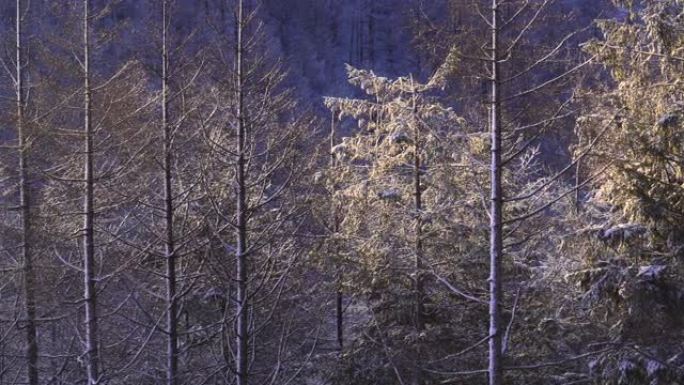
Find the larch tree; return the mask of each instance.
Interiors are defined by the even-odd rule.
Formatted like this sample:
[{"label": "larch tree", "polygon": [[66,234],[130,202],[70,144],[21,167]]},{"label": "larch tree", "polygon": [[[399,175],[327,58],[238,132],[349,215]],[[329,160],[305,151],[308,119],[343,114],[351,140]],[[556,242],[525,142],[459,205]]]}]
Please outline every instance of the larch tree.
[{"label": "larch tree", "polygon": [[[251,384],[263,380],[290,382],[301,373],[308,358],[295,355],[294,351],[311,349],[316,345],[317,325],[312,326],[306,317],[295,317],[298,298],[285,295],[304,283],[294,278],[301,268],[302,249],[295,234],[302,225],[302,201],[308,193],[302,178],[310,163],[302,154],[307,131],[312,129],[310,115],[294,104],[292,92],[284,86],[285,73],[266,47],[257,9],[249,6],[250,1],[220,2],[224,7],[233,5],[235,18],[222,25],[220,18],[212,14],[209,19],[218,35],[211,51],[210,71],[215,82],[209,92],[216,104],[214,118],[202,120],[202,134],[207,148],[202,161],[202,182],[205,193],[203,200],[212,211],[207,220],[209,244],[208,267],[213,273],[212,280],[200,284],[208,290],[220,290],[213,296],[220,311],[213,318],[219,329],[216,341],[220,355],[216,360],[223,363],[207,381],[234,381],[239,384]],[[299,341],[292,339],[295,334],[303,337]],[[235,33],[220,33],[223,28]]]},{"label": "larch tree", "polygon": [[26,339],[27,377],[29,385],[35,385],[39,384],[38,365],[38,346],[36,326],[36,301],[34,289],[36,281],[34,270],[34,248],[32,236],[33,229],[31,193],[32,183],[29,159],[30,143],[31,139],[28,125],[25,118],[26,114],[27,96],[26,84],[28,64],[25,52],[23,28],[28,9],[21,0],[16,0],[16,29],[16,76],[14,80],[16,92],[16,120],[19,154],[19,205],[21,212],[21,246],[23,269],[23,296],[25,317]]},{"label": "larch tree", "polygon": [[85,322],[85,362],[88,380],[88,384],[95,385],[100,382],[99,361],[99,346],[97,307],[97,297],[94,234],[94,219],[95,215],[94,202],[94,165],[93,161],[94,153],[93,147],[91,71],[90,66],[90,31],[91,25],[90,0],[83,0],[83,60],[82,64],[84,104],[83,109],[84,117],[83,128],[84,143],[83,178],[84,187],[83,206],[83,265]]},{"label": "larch tree", "polygon": [[171,385],[177,384],[178,362],[178,340],[177,325],[178,307],[177,302],[176,241],[174,233],[174,202],[172,161],[173,163],[172,140],[173,130],[169,121],[169,91],[169,67],[170,63],[168,41],[167,37],[169,24],[168,9],[169,5],[167,0],[162,0],[161,9],[162,60],[161,68],[161,125],[163,132],[163,159],[164,187],[165,247],[166,269],[165,273],[166,285],[166,305],[167,361],[166,384]]},{"label": "larch tree", "polygon": [[[50,154],[50,166],[45,168],[43,216],[46,236],[50,237],[49,251],[62,266],[49,272],[49,277],[60,290],[49,298],[49,305],[44,305],[46,315],[51,321],[51,339],[45,350],[52,363],[48,377],[56,381],[73,381],[85,379],[90,384],[99,384],[127,374],[122,370],[130,365],[136,355],[129,353],[145,343],[141,325],[128,323],[134,305],[130,286],[125,282],[124,272],[140,258],[140,252],[127,247],[127,239],[132,233],[131,202],[120,194],[127,184],[134,183],[140,154],[148,141],[140,116],[146,105],[146,79],[138,62],[132,61],[122,64],[112,61],[102,62],[103,47],[112,42],[118,30],[114,24],[107,34],[96,33],[100,26],[109,22],[108,17],[116,8],[91,8],[92,1],[79,1],[51,14],[60,29],[45,39],[43,59],[53,67],[45,77],[41,98],[57,100],[56,106],[46,108],[39,121],[41,126],[50,128],[53,149]],[[75,285],[77,276],[83,285]]]},{"label": "larch tree", "polygon": [[249,321],[247,285],[248,275],[247,244],[248,240],[247,236],[248,228],[247,203],[246,160],[246,147],[245,102],[244,63],[243,58],[245,46],[244,41],[245,24],[244,1],[239,0],[238,5],[236,25],[236,49],[235,64],[236,68],[235,79],[235,113],[237,137],[237,155],[235,176],[236,190],[236,221],[235,225],[236,237],[236,251],[235,249],[237,287],[236,292],[236,345],[235,368],[237,385],[248,385],[248,356],[249,344],[248,325]]},{"label": "larch tree", "polygon": [[[617,12],[594,29],[579,29],[568,8],[599,4],[588,0],[435,0],[430,2],[279,0],[34,1],[14,0],[0,6],[15,29],[7,34],[8,59],[0,63],[6,71],[0,91],[0,383],[57,384],[293,384],[297,382],[370,385],[591,383],[605,385],[682,383],[682,334],[684,169],[682,163],[684,4],[679,0],[615,1]],[[414,3],[415,46],[424,56],[399,58],[398,14]],[[356,90],[355,97],[327,97],[310,113],[295,101],[321,89]],[[349,57],[348,86],[328,83],[330,57]],[[287,53],[302,42],[290,74],[273,52]],[[343,51],[311,59],[327,43]],[[411,76],[393,77],[408,64],[421,68]],[[330,131],[314,113],[332,113]],[[394,74],[389,78],[353,65],[368,66]],[[585,30],[599,36],[579,48]],[[310,82],[304,89],[288,88],[304,78]]]},{"label": "larch tree", "polygon": [[145,13],[146,33],[153,37],[132,52],[145,70],[141,83],[146,89],[129,112],[143,130],[139,147],[131,156],[125,184],[112,184],[111,193],[119,203],[121,211],[112,214],[125,218],[126,230],[106,234],[118,243],[116,249],[131,256],[121,262],[130,266],[122,271],[120,281],[131,291],[130,318],[141,328],[137,337],[141,341],[132,360],[123,365],[129,378],[153,378],[156,382],[182,383],[195,374],[194,351],[205,347],[196,340],[197,334],[193,332],[186,299],[194,294],[193,285],[202,277],[201,270],[204,262],[200,256],[206,247],[202,234],[204,213],[197,203],[201,195],[199,180],[199,155],[204,149],[199,144],[201,140],[193,115],[205,100],[199,93],[203,78],[200,41],[196,39],[203,31],[199,27],[183,28],[179,21],[179,2],[172,0],[141,2]]},{"label": "larch tree", "polygon": [[[564,200],[599,174],[600,170],[588,174],[573,186],[561,187],[573,174],[580,160],[587,155],[586,149],[574,160],[562,149],[547,147],[559,137],[568,137],[577,113],[573,85],[593,57],[582,57],[573,45],[585,30],[572,23],[572,15],[559,12],[564,5],[552,0],[545,1],[487,0],[464,3],[451,1],[450,13],[433,16],[450,19],[432,23],[429,9],[423,13],[424,27],[418,27],[419,38],[428,45],[425,50],[452,52],[459,60],[460,67],[455,73],[450,91],[470,125],[485,127],[489,137],[488,237],[489,274],[487,278],[489,298],[488,364],[486,370],[461,371],[465,374],[487,373],[489,385],[499,385],[505,382],[504,375],[515,370],[517,358],[511,339],[528,337],[511,335],[512,327],[527,304],[519,301],[520,294],[535,282],[516,269],[516,264],[534,257],[530,244],[550,247],[548,256],[536,255],[539,264],[554,254],[551,244],[543,239],[552,236],[551,228],[538,227],[539,217],[550,216],[556,206],[559,214],[565,210]],[[516,167],[537,147],[542,149],[535,156],[551,165],[548,170],[538,169],[524,178]],[[560,25],[559,30],[550,37],[545,29],[553,24]],[[545,352],[534,344],[519,348],[530,351]],[[527,355],[520,350],[520,357]]]},{"label": "larch tree", "polygon": [[[574,165],[579,159],[566,166],[530,191],[521,191],[520,186],[504,190],[503,181],[506,166],[525,153],[525,149],[537,142],[541,133],[559,124],[573,112],[568,108],[570,98],[566,98],[552,103],[541,111],[531,111],[522,119],[517,118],[535,101],[544,98],[560,84],[569,81],[575,73],[589,61],[574,63],[567,59],[566,43],[576,32],[572,32],[555,42],[547,43],[541,52],[528,52],[527,40],[534,41],[533,26],[541,21],[553,2],[510,1],[492,0],[490,7],[490,18],[486,21],[491,37],[485,57],[490,68],[484,77],[489,90],[488,108],[489,112],[488,126],[490,135],[490,198],[489,217],[490,248],[489,303],[489,341],[488,376],[490,385],[500,385],[504,383],[504,341],[506,326],[502,313],[504,302],[504,247],[506,240],[512,241],[520,223],[545,212],[549,207],[575,190],[558,191],[558,196],[546,201],[538,201],[542,193],[550,190],[558,179],[574,169]],[[522,213],[505,216],[505,205],[526,200],[538,202]],[[553,75],[537,76],[537,72],[549,71]]]},{"label": "larch tree", "polygon": [[[7,373],[15,374],[15,365],[25,371],[25,375],[17,376],[32,385],[39,384],[38,327],[37,314],[36,265],[40,265],[40,237],[35,234],[40,225],[37,216],[39,201],[33,194],[39,184],[32,149],[37,132],[33,121],[35,117],[31,95],[30,67],[33,57],[29,57],[29,39],[26,31],[32,16],[27,3],[19,0],[13,2],[13,34],[7,34],[12,38],[6,51],[11,58],[2,58],[2,64],[6,72],[6,82],[9,86],[8,94],[3,96],[14,105],[7,107],[4,124],[8,127],[12,127],[10,136],[2,138],[11,142],[6,146],[0,146],[5,152],[7,164],[3,167],[1,180],[3,185],[1,196],[2,202],[1,207],[10,215],[3,219],[8,228],[2,230],[3,235],[2,250],[9,258],[3,259],[9,263],[3,267],[4,281],[3,290],[11,293],[17,303],[10,314],[7,308],[3,309],[4,320],[9,326],[3,339],[7,354],[16,347],[22,353],[12,353],[21,358],[15,364],[6,366]],[[24,335],[15,341],[14,331]]]}]

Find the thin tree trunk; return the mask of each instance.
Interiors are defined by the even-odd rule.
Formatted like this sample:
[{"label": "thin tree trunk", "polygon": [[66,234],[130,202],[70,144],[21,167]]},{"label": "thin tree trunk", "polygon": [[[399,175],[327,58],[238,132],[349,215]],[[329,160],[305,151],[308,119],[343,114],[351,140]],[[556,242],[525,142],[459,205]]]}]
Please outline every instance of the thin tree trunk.
[{"label": "thin tree trunk", "polygon": [[575,213],[578,214],[581,210],[581,170],[582,158],[578,159],[577,160],[575,172]]},{"label": "thin tree trunk", "polygon": [[38,385],[38,353],[36,323],[35,324],[36,312],[34,286],[35,280],[33,268],[30,186],[28,171],[28,139],[24,119],[24,109],[25,105],[24,94],[24,64],[22,34],[22,13],[23,9],[22,0],[16,0],[16,90],[17,126],[19,145],[19,193],[22,221],[22,231],[21,236],[23,268],[24,304],[26,315],[25,325],[26,329],[26,343],[27,377],[29,385]]},{"label": "thin tree trunk", "polygon": [[248,276],[247,267],[247,221],[246,188],[245,151],[246,131],[244,115],[244,102],[243,55],[244,45],[243,41],[244,19],[244,7],[243,0],[239,0],[237,17],[236,74],[236,92],[237,139],[238,143],[236,179],[237,185],[237,212],[236,235],[237,239],[236,260],[237,285],[236,300],[236,385],[248,385],[248,347],[249,341],[248,324],[247,282]]},{"label": "thin tree trunk", "polygon": [[337,284],[338,288],[336,294],[336,329],[338,348],[341,353],[344,348],[344,327],[343,294],[340,280],[339,278]]},{"label": "thin tree trunk", "polygon": [[85,193],[83,205],[84,224],[83,233],[83,245],[84,259],[83,264],[84,284],[85,322],[86,331],[85,336],[86,351],[84,356],[85,358],[88,381],[91,385],[98,384],[99,378],[98,366],[99,362],[98,337],[98,322],[96,310],[97,301],[96,291],[94,247],[94,188],[93,165],[93,146],[91,114],[90,55],[90,44],[89,27],[90,23],[89,6],[89,0],[83,0],[83,18],[84,58],[83,62],[84,80],[84,126],[85,152],[84,173]]},{"label": "thin tree trunk", "polygon": [[[415,328],[418,335],[425,329],[424,312],[424,292],[422,276],[423,270],[422,214],[422,193],[420,145],[420,124],[417,114],[416,91],[412,79],[413,97],[414,131],[414,193],[416,237],[415,240],[414,292],[415,298]],[[420,361],[417,357],[416,362],[417,366],[414,375],[414,384],[419,385],[422,381],[422,370],[420,367]]]},{"label": "thin tree trunk", "polygon": [[[344,322],[343,307],[342,276],[341,267],[340,265],[336,278],[337,289],[336,294],[336,337],[339,351],[342,352],[344,347],[344,339],[343,330]],[[335,156],[333,149],[335,145],[336,135],[335,118],[335,111],[332,111],[330,138],[330,169],[333,170],[335,163]],[[331,228],[334,233],[337,233],[338,229],[338,223],[335,203],[331,198]]]},{"label": "thin tree trunk", "polygon": [[165,246],[166,268],[166,301],[167,311],[166,315],[167,333],[167,368],[166,379],[168,385],[175,385],[177,381],[178,356],[177,328],[176,263],[174,230],[173,226],[174,222],[174,199],[172,189],[173,178],[172,173],[172,134],[169,122],[169,83],[168,79],[169,61],[167,41],[168,13],[168,0],[162,0],[162,125],[164,136],[163,154],[164,158],[164,179],[165,227],[166,233]]},{"label": "thin tree trunk", "polygon": [[414,173],[414,191],[416,223],[415,256],[415,292],[416,298],[415,309],[416,331],[421,332],[425,329],[424,314],[424,305],[423,300],[424,294],[422,276],[423,264],[422,219],[422,192],[421,169],[421,158],[419,153],[420,149],[420,136],[418,124],[416,119],[415,136]]},{"label": "thin tree trunk", "polygon": [[490,290],[489,313],[489,359],[488,372],[490,385],[502,385],[502,343],[500,310],[501,306],[502,286],[501,268],[502,258],[502,192],[501,147],[502,143],[500,121],[501,117],[500,104],[500,86],[499,49],[498,0],[492,0],[491,41],[491,112],[490,123],[491,145],[491,196],[490,219],[490,273],[489,282]]}]

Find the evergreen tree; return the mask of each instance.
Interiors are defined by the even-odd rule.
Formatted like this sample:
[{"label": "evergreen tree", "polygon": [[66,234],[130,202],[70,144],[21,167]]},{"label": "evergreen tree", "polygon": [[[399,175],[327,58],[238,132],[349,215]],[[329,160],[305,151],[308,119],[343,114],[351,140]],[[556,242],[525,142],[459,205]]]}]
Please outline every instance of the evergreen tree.
[{"label": "evergreen tree", "polygon": [[684,4],[670,0],[655,2],[618,2],[628,14],[625,20],[606,19],[598,22],[603,36],[587,43],[584,49],[596,56],[597,64],[605,68],[610,81],[607,85],[598,79],[594,87],[584,94],[587,111],[577,122],[578,142],[575,153],[586,151],[590,143],[598,141],[590,150],[585,166],[588,172],[602,172],[588,200],[586,218],[591,231],[584,233],[575,251],[583,258],[579,271],[572,275],[594,307],[591,318],[619,347],[594,361],[595,382],[599,384],[674,383],[682,380],[681,363],[681,336],[675,331],[682,321],[681,313],[682,299],[678,294],[683,286],[681,257],[682,217],[682,135],[684,112],[684,94],[681,87],[684,59],[681,54],[684,40],[679,32],[683,27]]}]

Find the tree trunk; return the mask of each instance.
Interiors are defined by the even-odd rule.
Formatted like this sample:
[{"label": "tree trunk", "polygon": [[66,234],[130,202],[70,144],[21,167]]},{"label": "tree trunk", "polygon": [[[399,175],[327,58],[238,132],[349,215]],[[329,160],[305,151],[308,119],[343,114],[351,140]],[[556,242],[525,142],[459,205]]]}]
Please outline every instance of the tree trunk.
[{"label": "tree trunk", "polygon": [[[343,308],[342,273],[342,268],[340,265],[336,278],[337,289],[336,294],[336,337],[339,351],[342,352],[344,347],[344,322]],[[336,120],[335,112],[333,109],[331,120],[330,143],[330,164],[331,172],[335,165],[335,154],[332,152],[335,145],[336,135],[335,118]],[[337,233],[338,229],[338,225],[336,209],[336,205],[331,196],[331,221],[330,225],[333,233]],[[338,250],[336,249],[337,245],[334,246],[336,254]]]},{"label": "tree trunk", "polygon": [[244,115],[244,102],[243,55],[244,45],[243,41],[244,19],[244,7],[243,0],[239,0],[237,16],[236,73],[236,95],[237,139],[238,143],[236,179],[237,187],[237,212],[236,235],[237,239],[236,258],[236,274],[237,278],[236,311],[236,385],[248,385],[248,346],[249,342],[248,325],[247,281],[248,277],[247,267],[247,209],[246,198],[247,192],[246,188],[245,151],[246,131]]},{"label": "tree trunk", "polygon": [[168,14],[168,0],[162,0],[162,122],[163,136],[164,199],[165,221],[166,293],[166,301],[167,311],[166,315],[167,333],[167,368],[166,379],[168,385],[175,385],[177,381],[178,356],[177,328],[176,263],[174,229],[174,199],[172,189],[173,178],[172,171],[172,134],[169,122],[169,81],[168,77],[169,63],[167,40]]},{"label": "tree trunk", "polygon": [[[415,225],[416,227],[414,271],[415,321],[415,330],[418,335],[423,332],[425,327],[424,314],[424,292],[422,275],[423,271],[422,215],[422,193],[420,145],[421,138],[416,99],[416,90],[412,79],[413,97],[414,133],[414,183]],[[414,384],[419,385],[422,381],[422,370],[420,367],[420,360],[417,356],[416,361],[416,367],[414,375]]]},{"label": "tree trunk", "polygon": [[491,191],[490,224],[490,273],[489,282],[490,290],[489,313],[489,359],[488,372],[490,385],[502,385],[502,350],[501,321],[500,313],[502,290],[501,266],[502,260],[502,206],[503,202],[502,197],[501,132],[500,121],[501,117],[500,104],[500,86],[499,49],[498,0],[492,0],[491,41],[491,110],[490,123],[491,145]]},{"label": "tree trunk", "polygon": [[341,354],[344,347],[344,333],[343,329],[344,324],[343,295],[340,279],[338,279],[338,288],[336,294],[336,329],[338,348]]},{"label": "tree trunk", "polygon": [[84,355],[88,379],[88,384],[93,385],[99,382],[98,366],[99,362],[98,339],[98,322],[96,310],[97,301],[96,296],[95,262],[94,253],[94,188],[93,165],[93,146],[91,112],[90,58],[90,44],[89,27],[90,23],[89,0],[83,0],[83,18],[84,58],[83,62],[84,80],[84,152],[85,156],[84,171],[85,194],[83,205],[84,224],[83,233],[83,248],[84,258],[83,263],[84,285],[85,320],[85,347],[86,351]]},{"label": "tree trunk", "polygon": [[576,160],[575,179],[575,195],[574,199],[575,207],[575,214],[579,214],[581,210],[581,169],[582,159],[580,158]]},{"label": "tree trunk", "polygon": [[19,145],[19,196],[21,212],[21,245],[23,266],[24,306],[25,312],[27,375],[28,385],[38,385],[39,380],[38,373],[38,350],[37,343],[35,294],[34,290],[35,278],[33,268],[30,184],[28,168],[28,139],[24,119],[24,109],[25,105],[24,94],[24,64],[22,34],[23,21],[22,16],[23,0],[16,0],[16,84],[17,130]]}]

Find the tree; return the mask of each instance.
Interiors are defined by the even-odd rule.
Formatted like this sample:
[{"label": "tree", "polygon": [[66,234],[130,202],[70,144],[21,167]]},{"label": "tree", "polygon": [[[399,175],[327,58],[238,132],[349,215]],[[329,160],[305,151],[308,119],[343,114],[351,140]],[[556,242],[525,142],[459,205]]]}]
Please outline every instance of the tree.
[{"label": "tree", "polygon": [[501,58],[500,49],[500,27],[499,4],[498,0],[493,0],[491,21],[492,39],[490,48],[491,54],[489,59],[491,64],[490,82],[491,86],[490,124],[489,129],[491,134],[490,145],[491,149],[490,208],[490,260],[489,293],[490,297],[489,308],[489,361],[488,372],[490,385],[501,385],[503,373],[501,360],[502,352],[502,327],[501,320],[502,284],[501,269],[503,254],[503,219],[502,215],[503,203],[502,178],[502,141],[501,118],[501,94],[500,90],[501,80],[500,62]]},{"label": "tree", "polygon": [[680,200],[677,193],[681,171],[677,159],[682,95],[677,85],[681,76],[681,59],[677,55],[682,41],[670,31],[678,29],[676,13],[682,7],[673,1],[646,5],[643,10],[631,9],[630,21],[603,20],[598,22],[604,37],[589,42],[585,49],[597,56],[597,63],[606,67],[615,86],[605,89],[597,87],[597,91],[586,95],[590,110],[583,117],[577,127],[583,140],[577,147],[578,152],[583,150],[587,143],[599,136],[606,137],[592,151],[592,168],[608,166],[606,182],[600,186],[598,198],[607,201],[621,209],[625,220],[647,225],[663,251],[674,248],[680,229],[678,216]]},{"label": "tree", "polygon": [[29,172],[29,158],[30,138],[25,120],[26,95],[25,82],[26,76],[25,71],[26,61],[23,40],[23,27],[26,10],[21,0],[16,0],[16,75],[15,81],[16,91],[16,119],[19,153],[19,206],[21,210],[21,235],[22,239],[21,244],[23,267],[23,296],[25,313],[27,373],[27,377],[29,385],[37,385],[39,380],[38,371],[38,347],[36,325],[36,302],[34,290],[35,282],[33,249],[31,199],[31,176]]},{"label": "tree", "polygon": [[[302,153],[305,146],[304,133],[311,129],[309,115],[301,111],[293,101],[292,94],[283,84],[285,75],[277,61],[270,56],[262,36],[257,10],[249,8],[247,2],[237,1],[235,5],[235,19],[229,21],[228,27],[233,29],[236,40],[232,41],[220,29],[227,27],[212,17],[210,22],[218,33],[211,52],[211,72],[216,82],[210,91],[216,100],[216,105],[199,113],[211,117],[213,107],[217,110],[213,119],[204,119],[202,134],[208,151],[202,162],[202,185],[206,193],[204,200],[211,210],[207,224],[210,246],[208,266],[213,272],[213,280],[202,284],[219,286],[214,323],[220,328],[217,335],[220,366],[212,381],[233,381],[244,384],[273,379],[289,382],[303,370],[301,364],[308,359],[293,353],[315,346],[318,327],[312,329],[307,317],[295,317],[299,299],[285,295],[303,283],[293,278],[299,270],[302,251],[295,235],[301,225],[301,201],[308,193],[302,178],[309,166]],[[292,347],[294,334],[303,336],[296,347]]]},{"label": "tree", "polygon": [[[334,188],[327,188],[327,197],[330,207],[328,222],[326,227],[330,233],[329,238],[333,238],[332,242],[329,242],[327,251],[334,263],[342,263],[339,259],[340,249],[340,245],[334,239],[339,230],[338,203],[334,201],[333,197],[335,193]],[[344,348],[344,294],[342,286],[344,280],[342,269],[335,273],[335,311],[336,339],[340,353],[342,353]],[[336,112],[333,108],[332,114],[331,125],[329,137],[329,167],[331,173],[337,167],[336,160],[336,156],[334,150],[336,146]]]},{"label": "tree", "polygon": [[169,23],[168,14],[168,0],[162,0],[162,11],[162,67],[161,124],[163,132],[163,153],[164,193],[165,238],[166,278],[166,302],[167,363],[166,381],[168,385],[175,385],[177,381],[178,364],[177,305],[176,241],[174,231],[174,204],[172,163],[173,159],[172,146],[172,129],[169,122],[169,49],[167,43],[167,31]]},{"label": "tree", "polygon": [[[601,3],[589,0],[436,0],[429,2],[280,0],[122,1],[33,2],[16,0],[0,6],[16,27],[6,43],[12,59],[0,62],[13,81],[0,82],[0,209],[0,383],[178,384],[292,384],[298,382],[371,385],[593,383],[597,385],[666,384],[682,381],[682,243],[682,75],[681,0],[617,1],[616,16],[598,22],[598,29],[576,29],[601,9],[584,12],[576,20],[571,11]],[[329,42],[360,65],[374,65],[374,70],[346,67],[350,87],[329,79],[332,55],[311,56]],[[307,111],[297,100],[333,86],[338,96],[322,100],[332,116],[330,132],[319,132],[318,105]],[[411,6],[419,58],[414,63],[397,22]],[[277,58],[273,51],[294,52],[298,58]],[[598,36],[578,49],[587,31]],[[283,61],[300,65],[288,73]],[[421,66],[409,76],[394,75]],[[333,12],[338,22],[323,22]]]},{"label": "tree", "polygon": [[94,225],[94,206],[93,145],[91,115],[91,89],[90,80],[91,76],[90,67],[90,0],[83,0],[83,57],[84,123],[83,127],[84,135],[84,158],[83,169],[84,175],[83,218],[83,267],[84,289],[85,319],[85,360],[87,369],[88,383],[94,385],[100,383],[99,364],[99,353],[98,344],[100,343],[98,335],[97,301],[95,272]]},{"label": "tree", "polygon": [[[449,164],[465,153],[463,143],[468,141],[468,133],[463,120],[431,96],[443,83],[447,64],[426,83],[419,83],[409,76],[393,79],[378,76],[371,72],[347,66],[350,83],[365,91],[372,99],[325,98],[325,103],[337,118],[352,117],[358,122],[359,130],[356,136],[345,138],[331,150],[336,164],[326,172],[327,184],[333,188],[335,206],[342,210],[339,233],[332,233],[330,242],[343,245],[335,251],[345,256],[331,268],[346,273],[347,289],[358,298],[359,306],[368,307],[369,330],[365,331],[375,338],[373,345],[378,350],[380,362],[350,362],[349,365],[364,365],[350,370],[359,373],[338,381],[402,381],[409,378],[412,383],[422,383],[427,375],[424,366],[429,357],[439,356],[434,349],[444,348],[430,342],[441,332],[436,319],[441,304],[427,295],[425,285],[431,276],[442,277],[437,272],[446,263],[442,254],[448,252],[443,245],[448,244],[455,231],[452,218],[455,208],[442,203],[449,194],[460,200],[461,195],[450,189],[456,178],[448,174]],[[386,368],[394,378],[368,377],[361,373],[371,369],[367,365]],[[372,354],[361,348],[363,337],[349,350]],[[365,359],[356,352],[345,354],[346,360]],[[434,297],[435,288],[432,284],[429,290]]]},{"label": "tree", "polygon": [[[546,215],[553,206],[587,182],[583,180],[574,187],[562,189],[557,185],[571,175],[586,151],[572,162],[559,162],[555,170],[529,175],[528,179],[515,177],[518,170],[512,169],[518,160],[524,159],[530,148],[548,146],[552,132],[568,132],[575,115],[570,82],[575,80],[592,58],[580,58],[571,45],[583,31],[567,21],[575,20],[554,11],[563,6],[553,1],[473,1],[466,5],[458,2],[453,3],[446,23],[453,28],[441,30],[438,24],[427,22],[425,28],[419,28],[419,38],[445,43],[447,47],[429,45],[429,49],[452,52],[460,60],[455,79],[463,80],[452,86],[452,91],[471,124],[487,126],[490,137],[489,178],[489,290],[488,376],[490,385],[500,385],[504,380],[504,361],[514,362],[510,346],[506,347],[506,301],[512,301],[515,309],[518,305],[517,295],[512,296],[530,283],[514,284],[510,262],[515,262],[523,244],[535,241],[542,233],[523,235],[537,216]],[[560,24],[560,36],[548,37],[545,25]],[[552,157],[541,152],[540,156],[553,163]],[[444,36],[445,40],[435,39],[433,35]],[[565,22],[573,26],[566,32]],[[506,180],[517,180],[517,184],[509,184]],[[488,35],[486,42],[478,37]],[[511,359],[503,360],[506,352]],[[587,175],[590,180],[597,175]]]},{"label": "tree", "polygon": [[684,284],[681,280],[682,192],[681,142],[684,95],[681,88],[684,39],[676,32],[683,27],[681,16],[684,6],[678,1],[656,2],[616,2],[628,15],[625,20],[598,20],[601,36],[588,42],[584,48],[596,58],[596,64],[606,69],[608,82],[597,81],[586,89],[583,98],[587,110],[577,122],[578,143],[574,152],[581,154],[595,141],[583,166],[589,172],[603,171],[602,176],[591,186],[586,215],[590,230],[577,240],[577,250],[582,262],[571,275],[595,308],[590,320],[605,330],[611,341],[620,343],[615,349],[595,360],[594,377],[596,384],[643,383],[661,384],[681,381],[682,373],[679,368],[681,337],[670,332],[682,321],[679,310],[682,300],[672,293],[679,292]]},{"label": "tree", "polygon": [[248,350],[249,346],[248,325],[249,321],[248,316],[247,289],[248,272],[247,259],[247,236],[248,226],[246,189],[247,185],[245,172],[246,154],[246,130],[245,126],[243,57],[244,51],[243,33],[245,28],[244,7],[243,1],[239,0],[236,28],[237,41],[236,46],[236,73],[235,90],[236,94],[237,148],[236,182],[237,188],[236,203],[236,277],[237,281],[236,308],[236,385],[247,385],[248,367]]},{"label": "tree", "polygon": [[[85,376],[89,383],[101,383],[122,375],[122,369],[130,366],[132,345],[144,344],[140,325],[124,323],[134,306],[130,287],[125,282],[125,272],[140,256],[139,252],[125,247],[132,236],[131,202],[120,193],[127,184],[134,185],[137,160],[147,142],[144,124],[140,124],[140,113],[145,110],[145,78],[138,63],[132,60],[120,66],[118,62],[101,60],[102,47],[109,43],[118,30],[113,28],[106,34],[91,34],[106,22],[112,8],[91,8],[91,3],[84,1],[66,6],[61,14],[51,14],[59,28],[46,36],[41,52],[41,69],[50,68],[42,73],[41,102],[46,106],[37,120],[42,128],[49,128],[51,134],[43,139],[50,148],[44,174],[46,179],[41,216],[50,254],[60,263],[43,278],[59,289],[50,293],[44,298],[43,317],[51,321],[50,338],[43,346],[51,364],[45,376],[56,381],[82,381]],[[80,287],[75,286],[78,277],[84,284]],[[82,55],[72,55],[82,49]],[[118,335],[126,330],[127,336]]]}]

